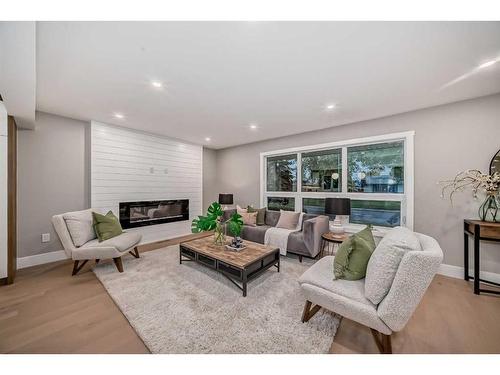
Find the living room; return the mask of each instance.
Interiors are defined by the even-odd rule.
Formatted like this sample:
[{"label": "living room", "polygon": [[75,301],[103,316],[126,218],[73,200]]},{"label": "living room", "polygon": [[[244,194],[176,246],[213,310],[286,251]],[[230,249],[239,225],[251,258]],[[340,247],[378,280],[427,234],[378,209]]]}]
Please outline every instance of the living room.
[{"label": "living room", "polygon": [[162,354],[174,359],[176,354],[232,354],[237,362],[241,354],[318,354],[500,354],[500,257],[497,250],[500,239],[500,20],[411,21],[279,21],[183,21],[63,21],[43,21],[1,20],[0,24],[1,220],[0,255],[0,354]]}]

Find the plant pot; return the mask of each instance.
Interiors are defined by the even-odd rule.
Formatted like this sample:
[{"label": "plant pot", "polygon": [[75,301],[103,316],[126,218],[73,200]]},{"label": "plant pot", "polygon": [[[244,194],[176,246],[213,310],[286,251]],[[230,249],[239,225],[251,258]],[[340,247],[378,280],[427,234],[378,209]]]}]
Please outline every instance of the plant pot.
[{"label": "plant pot", "polygon": [[500,216],[499,207],[500,205],[498,201],[498,194],[488,194],[485,200],[479,208],[479,216],[482,221],[495,222],[500,222]]},{"label": "plant pot", "polygon": [[225,238],[224,229],[221,223],[218,220],[215,230],[214,241],[215,245],[222,246],[225,244]]}]

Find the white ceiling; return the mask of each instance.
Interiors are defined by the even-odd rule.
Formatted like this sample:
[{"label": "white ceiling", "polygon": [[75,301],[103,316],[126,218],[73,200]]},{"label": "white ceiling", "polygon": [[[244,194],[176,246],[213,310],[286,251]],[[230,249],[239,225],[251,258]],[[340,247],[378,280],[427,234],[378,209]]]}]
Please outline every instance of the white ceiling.
[{"label": "white ceiling", "polygon": [[[38,22],[37,27],[37,109],[83,120],[95,120],[165,135],[216,148],[221,148],[404,112],[412,110],[500,92],[500,63],[476,72],[442,89],[443,85],[473,70],[478,64],[500,57],[500,22],[182,22]],[[160,80],[166,85],[164,90],[153,89],[150,80]],[[338,108],[331,112],[324,111],[324,104],[336,103]],[[120,120],[112,117],[115,112],[123,113],[126,119]],[[258,123],[258,130],[249,130],[249,123]],[[205,142],[205,137],[211,137],[211,142]]]}]

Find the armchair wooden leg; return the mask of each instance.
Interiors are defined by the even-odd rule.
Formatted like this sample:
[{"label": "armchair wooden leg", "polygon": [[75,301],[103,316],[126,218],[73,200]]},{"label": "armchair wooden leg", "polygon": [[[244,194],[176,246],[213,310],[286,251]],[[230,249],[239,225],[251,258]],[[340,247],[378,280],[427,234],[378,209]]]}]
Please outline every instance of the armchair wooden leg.
[{"label": "armchair wooden leg", "polygon": [[299,262],[302,263],[302,255],[297,256],[299,257]]},{"label": "armchair wooden leg", "polygon": [[88,261],[89,260],[84,260],[80,265],[79,262],[81,261],[75,259],[72,274],[72,276],[76,275],[84,266]]},{"label": "armchair wooden leg", "polygon": [[307,300],[305,304],[302,317],[302,321],[303,323],[309,321],[321,308],[322,307],[318,305],[314,305],[311,309],[312,304],[313,303]]},{"label": "armchair wooden leg", "polygon": [[386,335],[379,332],[375,330],[370,328],[373,337],[381,354],[392,354],[392,350],[391,335]]},{"label": "armchair wooden leg", "polygon": [[118,258],[113,258],[114,263],[119,272],[122,273],[123,271],[123,265],[121,257],[116,257]]},{"label": "armchair wooden leg", "polygon": [[132,250],[128,252],[136,258],[140,258],[139,252],[137,247],[136,247]]}]

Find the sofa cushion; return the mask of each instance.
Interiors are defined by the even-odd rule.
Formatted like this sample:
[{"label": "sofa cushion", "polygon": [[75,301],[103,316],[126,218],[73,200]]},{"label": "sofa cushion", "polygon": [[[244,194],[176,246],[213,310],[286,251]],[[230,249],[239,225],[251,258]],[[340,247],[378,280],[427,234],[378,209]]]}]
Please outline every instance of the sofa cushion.
[{"label": "sofa cushion", "polygon": [[373,306],[373,305],[365,296],[365,283],[363,279],[353,281],[338,279],[332,279],[331,274],[335,257],[331,256],[325,256],[308,269],[299,279],[299,284],[310,284],[328,291],[335,294],[339,295],[366,305]]},{"label": "sofa cushion", "polygon": [[278,228],[293,230],[296,230],[301,214],[300,212],[295,212],[280,210],[280,217],[276,226]]},{"label": "sofa cushion", "polygon": [[370,227],[366,227],[365,229],[351,236],[340,245],[337,251],[334,264],[334,274],[336,279],[357,280],[364,278],[366,274],[367,265],[370,258],[375,247],[375,242]]},{"label": "sofa cushion", "polygon": [[280,212],[278,211],[270,210],[266,210],[265,221],[265,225],[275,227],[278,221],[280,216]]},{"label": "sofa cushion", "polygon": [[120,252],[122,252],[130,249],[137,245],[140,241],[142,237],[141,233],[135,232],[122,232],[122,234],[104,241],[100,242],[97,239],[87,242],[81,249],[96,248],[102,247],[100,248],[110,247],[114,248]]},{"label": "sofa cushion", "polygon": [[242,230],[241,237],[246,240],[263,244],[264,243],[265,233],[265,232],[271,227],[266,225],[262,226],[252,226],[244,225]]},{"label": "sofa cushion", "polygon": [[257,212],[256,226],[257,225],[265,225],[265,220],[266,208],[254,208],[250,206],[248,206],[248,212]]},{"label": "sofa cushion", "polygon": [[120,235],[123,231],[118,218],[114,215],[112,211],[108,211],[107,215],[102,215],[92,211],[93,222],[93,226],[97,236],[99,242],[101,242]]},{"label": "sofa cushion", "polygon": [[249,212],[248,211],[248,209],[247,208],[243,208],[238,205],[236,205],[236,209],[237,213],[241,215],[241,214]]},{"label": "sofa cushion", "polygon": [[382,301],[389,291],[403,256],[409,251],[416,251],[421,250],[419,241],[415,234],[409,229],[402,227],[395,227],[388,232],[380,241],[368,263],[366,275],[366,281],[365,294],[368,299],[375,304],[379,304]]},{"label": "sofa cushion", "polygon": [[79,247],[83,245],[87,242],[97,238],[96,234],[93,227],[92,210],[90,209],[80,211],[70,212],[63,215],[63,219],[64,219],[72,240],[75,246]]},{"label": "sofa cushion", "polygon": [[255,226],[257,225],[257,212],[249,212],[247,213],[242,213],[240,214],[244,225]]}]

